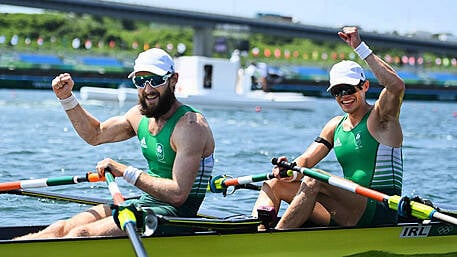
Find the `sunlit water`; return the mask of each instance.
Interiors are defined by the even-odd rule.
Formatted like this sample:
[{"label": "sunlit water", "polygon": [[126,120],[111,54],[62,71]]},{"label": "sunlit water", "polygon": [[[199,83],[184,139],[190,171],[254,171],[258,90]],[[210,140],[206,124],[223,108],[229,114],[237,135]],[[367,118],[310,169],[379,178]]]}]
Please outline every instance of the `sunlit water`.
[{"label": "sunlit water", "polygon": [[[2,164],[0,168],[0,182],[53,177],[65,175],[83,175],[89,171],[93,171],[97,162],[107,157],[144,169],[147,165],[141,154],[137,139],[94,147],[87,144],[76,134],[64,112],[51,91],[15,90],[0,90],[0,153]],[[319,133],[326,121],[341,112],[333,99],[317,99],[309,103],[313,111],[253,110],[202,109],[212,127],[216,142],[216,163],[213,175],[227,174],[238,176],[271,172],[270,158],[284,155],[292,159],[299,155]],[[457,102],[429,102],[407,101],[402,106],[401,121],[404,133],[404,195],[419,195],[439,203],[456,204],[455,197],[457,190]],[[87,208],[87,205],[40,199],[34,197],[0,194],[2,226],[30,224],[45,224],[68,217]],[[224,198],[221,194],[208,193],[203,207],[221,210],[232,213],[249,214],[256,198],[258,192],[249,190],[240,190]],[[43,191],[110,199],[109,191],[104,183],[84,183],[76,185],[49,187]],[[122,115],[130,106],[121,107],[114,103],[93,103],[82,103],[86,109],[99,119],[103,120],[114,115]],[[332,151],[317,167],[340,175],[340,169]],[[123,195],[137,195],[139,191],[118,178]]]}]

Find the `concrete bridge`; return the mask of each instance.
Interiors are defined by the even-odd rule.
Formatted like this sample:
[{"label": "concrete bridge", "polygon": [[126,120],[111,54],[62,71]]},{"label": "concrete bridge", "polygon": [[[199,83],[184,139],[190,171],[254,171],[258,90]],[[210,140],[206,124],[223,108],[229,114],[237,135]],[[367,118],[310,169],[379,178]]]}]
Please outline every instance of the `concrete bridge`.
[{"label": "concrete bridge", "polygon": [[[267,21],[258,19],[214,14],[183,10],[171,9],[115,2],[96,0],[19,0],[0,0],[0,4],[5,4],[54,10],[65,12],[85,13],[95,15],[109,16],[124,19],[139,20],[185,26],[192,26],[194,30],[194,55],[211,56],[213,43],[212,31],[218,27],[229,27],[250,33],[262,33],[281,36],[340,42],[340,40],[336,35],[339,29],[334,28],[311,26],[297,23],[277,22]],[[364,32],[363,36],[368,45],[372,40],[379,47],[403,49],[411,54],[418,54],[422,52],[431,52],[442,55],[457,55],[457,42],[449,42],[430,39],[419,39],[402,36]]]}]

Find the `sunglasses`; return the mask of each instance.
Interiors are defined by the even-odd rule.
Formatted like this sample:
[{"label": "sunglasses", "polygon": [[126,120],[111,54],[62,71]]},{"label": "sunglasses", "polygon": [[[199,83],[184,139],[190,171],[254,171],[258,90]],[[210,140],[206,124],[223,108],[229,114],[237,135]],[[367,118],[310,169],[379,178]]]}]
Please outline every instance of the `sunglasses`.
[{"label": "sunglasses", "polygon": [[145,88],[148,83],[152,88],[157,88],[165,84],[169,78],[173,75],[172,73],[168,73],[168,74],[161,76],[155,74],[143,76],[134,76],[132,79],[133,84],[138,88]]},{"label": "sunglasses", "polygon": [[365,81],[361,81],[358,85],[354,86],[355,85],[344,84],[333,87],[330,91],[331,95],[335,97],[338,97],[346,95],[351,95],[357,92],[356,86],[357,87],[361,88],[361,87]]}]

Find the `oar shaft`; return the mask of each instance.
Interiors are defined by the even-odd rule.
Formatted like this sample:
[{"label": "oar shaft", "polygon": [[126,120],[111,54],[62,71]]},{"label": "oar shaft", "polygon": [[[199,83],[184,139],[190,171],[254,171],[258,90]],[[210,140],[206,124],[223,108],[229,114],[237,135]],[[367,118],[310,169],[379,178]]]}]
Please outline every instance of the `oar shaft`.
[{"label": "oar shaft", "polygon": [[286,162],[282,161],[280,162],[275,158],[273,158],[272,163],[301,173],[305,175],[339,188],[361,195],[381,202],[388,199],[389,196],[380,192],[361,186],[349,180],[335,176],[331,176],[331,175],[308,168],[298,166],[291,163]]},{"label": "oar shaft", "polygon": [[103,178],[101,178],[95,173],[87,173],[85,177],[77,176],[65,176],[50,178],[35,179],[29,180],[25,180],[10,182],[6,182],[0,183],[0,191],[7,191],[20,189],[37,188],[43,187],[64,185],[81,183],[82,182],[94,182],[103,181]]},{"label": "oar shaft", "polygon": [[320,181],[328,182],[328,184],[341,188],[366,197],[381,202],[388,199],[389,196],[377,191],[359,185],[351,181],[342,178],[330,176],[313,170],[312,169],[302,168],[303,169],[302,173],[306,175],[314,178],[319,179],[319,176],[314,177],[313,175],[318,175],[316,174],[328,176],[327,181],[322,180]]},{"label": "oar shaft", "polygon": [[[226,178],[222,176],[218,176],[218,178],[214,181],[212,183],[219,185],[224,188],[231,186],[245,185],[250,183],[263,181],[268,180],[275,178],[275,177],[274,173],[263,173],[261,174],[253,175],[237,177],[238,178]],[[293,176],[293,172],[292,170],[288,170],[283,173],[280,174],[281,177],[288,177]]]},{"label": "oar shaft", "polygon": [[[250,183],[268,180],[275,178],[274,173],[263,173],[261,174],[245,176],[234,178],[229,178],[225,175],[220,175],[213,177],[210,181],[208,185],[208,190],[214,193],[226,193],[227,188],[231,186],[235,187],[243,185],[249,185]],[[289,177],[294,175],[294,171],[288,170],[278,174],[282,177]]]},{"label": "oar shaft", "polygon": [[114,177],[110,172],[106,172],[105,175],[106,183],[108,184],[108,188],[113,199],[114,204],[118,205],[124,202],[124,199],[116,182],[115,181]]},{"label": "oar shaft", "polygon": [[[400,203],[400,197],[395,195],[391,196],[382,193],[359,185],[353,182],[337,176],[333,176],[311,169],[297,166],[293,163],[290,163],[273,158],[272,163],[285,168],[299,172],[305,175],[334,186],[380,202],[387,202],[390,208],[398,212],[398,207]],[[420,219],[428,219],[433,217],[453,224],[457,225],[457,219],[448,215],[437,212],[434,208],[424,204],[412,201],[411,202],[411,215]]]},{"label": "oar shaft", "polygon": [[[119,220],[127,220],[124,224],[124,231],[126,231],[131,242],[133,248],[137,257],[147,257],[147,254],[142,243],[140,238],[136,232],[136,220],[134,214],[128,209],[124,209],[124,211],[118,215],[120,215]],[[107,171],[105,175],[106,182],[108,185],[109,190],[114,202],[114,204],[118,205],[124,202],[124,197],[123,197],[112,173]]]},{"label": "oar shaft", "polygon": [[236,178],[232,178],[224,179],[222,182],[225,187],[241,185],[256,182],[267,180],[274,178],[274,174],[272,173],[267,173],[265,174],[261,174],[249,176],[244,176]]},{"label": "oar shaft", "polygon": [[147,257],[147,254],[141,241],[139,237],[136,232],[135,224],[133,223],[127,223],[125,226],[125,231],[127,232],[128,236],[129,237],[133,248],[137,257]]},{"label": "oar shaft", "polygon": [[444,214],[439,212],[434,212],[433,215],[434,218],[447,222],[453,224],[457,224],[457,218],[453,217],[449,215]]},{"label": "oar shaft", "polygon": [[61,201],[65,201],[83,204],[91,205],[106,204],[110,204],[111,200],[90,197],[70,195],[68,194],[64,194],[49,192],[41,192],[37,190],[33,190],[15,189],[17,190],[4,191],[0,192],[1,193],[13,194],[18,195],[43,198]]}]

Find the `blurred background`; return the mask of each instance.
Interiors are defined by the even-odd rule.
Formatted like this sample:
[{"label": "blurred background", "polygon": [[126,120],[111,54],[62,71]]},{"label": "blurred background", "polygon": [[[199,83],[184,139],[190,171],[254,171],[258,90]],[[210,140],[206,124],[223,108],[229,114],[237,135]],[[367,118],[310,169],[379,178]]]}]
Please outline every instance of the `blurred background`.
[{"label": "blurred background", "polygon": [[[14,1],[0,0],[0,13],[0,88],[49,88],[51,79],[58,73],[71,72],[80,85],[115,88],[130,84],[126,77],[138,52],[154,47],[161,47],[174,56],[194,55],[230,59],[240,64],[240,68],[247,68],[251,63],[261,64],[266,74],[266,84],[262,90],[300,92],[306,95],[324,97],[330,96],[325,90],[327,86],[328,71],[332,64],[342,59],[358,59],[353,52],[336,34],[343,25],[356,25],[360,27],[362,38],[375,52],[397,70],[408,86],[405,99],[457,100],[457,40],[450,16],[457,8],[453,1],[443,1],[439,7],[428,1],[384,1],[380,3],[366,3],[362,6],[356,1],[319,1],[286,1],[266,3],[262,1],[226,1],[216,4],[206,1],[168,1],[163,3],[155,1]],[[366,71],[374,89],[369,97],[376,97],[380,90],[372,73]]]}]

